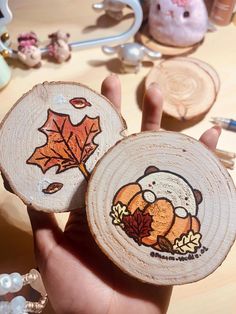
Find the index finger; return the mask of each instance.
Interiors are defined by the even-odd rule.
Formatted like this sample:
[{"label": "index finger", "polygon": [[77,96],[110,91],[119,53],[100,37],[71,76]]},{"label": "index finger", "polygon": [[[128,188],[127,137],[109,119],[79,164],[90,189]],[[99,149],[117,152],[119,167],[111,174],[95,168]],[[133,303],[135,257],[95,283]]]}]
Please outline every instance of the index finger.
[{"label": "index finger", "polygon": [[109,99],[119,112],[120,112],[121,108],[121,86],[120,81],[117,75],[116,75],[113,74],[104,79],[103,83],[102,81],[101,91],[102,95]]},{"label": "index finger", "polygon": [[163,108],[163,98],[159,88],[157,84],[155,83],[154,83],[149,86],[144,96],[143,103],[143,107],[142,120],[141,131],[157,131],[160,129],[162,116]]}]

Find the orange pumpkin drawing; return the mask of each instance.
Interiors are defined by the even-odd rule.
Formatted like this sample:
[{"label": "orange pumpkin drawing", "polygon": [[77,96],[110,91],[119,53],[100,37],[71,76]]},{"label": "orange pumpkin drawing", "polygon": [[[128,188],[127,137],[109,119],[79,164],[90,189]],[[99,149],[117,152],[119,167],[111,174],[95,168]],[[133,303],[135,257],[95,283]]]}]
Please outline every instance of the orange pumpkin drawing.
[{"label": "orange pumpkin drawing", "polygon": [[[143,188],[137,183],[130,183],[120,188],[113,199],[112,210],[118,212],[110,214],[113,218],[117,216],[121,226],[128,236],[132,237],[139,245],[145,245],[162,252],[166,252],[174,254],[178,253],[180,254],[193,253],[197,251],[201,245],[200,241],[201,237],[200,230],[200,222],[198,218],[188,213],[186,217],[179,217],[176,213],[173,203],[166,196],[156,199],[153,203],[149,203],[145,198]],[[197,191],[198,194],[202,192]]]}]

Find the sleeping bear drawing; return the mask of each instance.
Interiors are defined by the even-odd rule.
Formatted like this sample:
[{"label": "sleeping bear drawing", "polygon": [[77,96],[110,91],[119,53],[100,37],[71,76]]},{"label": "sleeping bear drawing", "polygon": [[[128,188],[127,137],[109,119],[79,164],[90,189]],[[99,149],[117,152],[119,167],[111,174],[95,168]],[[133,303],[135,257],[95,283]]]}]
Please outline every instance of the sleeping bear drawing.
[{"label": "sleeping bear drawing", "polygon": [[196,216],[198,212],[198,206],[202,200],[202,195],[200,191],[193,189],[189,183],[185,179],[179,175],[172,172],[166,171],[160,171],[157,167],[151,166],[146,169],[144,176],[137,181],[137,182],[141,187],[144,192],[143,196],[145,200],[149,203],[154,203],[157,199],[162,198],[166,198],[171,202],[174,207],[175,214],[181,218],[185,218],[189,214],[192,216]]}]

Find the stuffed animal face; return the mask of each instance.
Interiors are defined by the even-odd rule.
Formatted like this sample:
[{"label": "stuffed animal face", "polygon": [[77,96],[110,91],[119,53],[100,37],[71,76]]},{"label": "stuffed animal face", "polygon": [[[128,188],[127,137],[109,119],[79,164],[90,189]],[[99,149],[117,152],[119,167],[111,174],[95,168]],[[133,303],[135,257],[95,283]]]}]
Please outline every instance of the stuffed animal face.
[{"label": "stuffed animal face", "polygon": [[157,41],[166,45],[183,47],[186,46],[190,46],[202,40],[208,28],[208,17],[206,7],[203,0],[152,0],[149,13],[149,31],[152,37]]},{"label": "stuffed animal face", "polygon": [[33,67],[38,66],[41,64],[41,52],[39,48],[34,46],[28,46],[30,47],[25,47],[23,50],[19,51],[18,52],[18,56],[19,60],[25,64],[29,67]]}]

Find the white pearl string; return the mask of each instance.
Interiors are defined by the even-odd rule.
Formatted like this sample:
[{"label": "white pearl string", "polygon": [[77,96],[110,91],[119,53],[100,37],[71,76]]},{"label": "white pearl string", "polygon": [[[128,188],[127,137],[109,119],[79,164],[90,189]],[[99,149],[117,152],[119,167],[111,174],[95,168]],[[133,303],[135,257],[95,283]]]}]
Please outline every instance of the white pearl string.
[{"label": "white pearl string", "polygon": [[1,274],[0,277],[0,296],[4,295],[8,293],[14,293],[20,291],[23,286],[23,280],[22,276],[18,273],[13,273],[9,275],[7,274]]},{"label": "white pearl string", "polygon": [[0,314],[20,314],[37,313],[41,313],[45,307],[47,303],[47,295],[40,275],[38,271],[33,268],[30,272],[24,275],[20,275],[19,273],[5,274],[0,274],[0,297],[9,293],[15,293],[21,290],[23,286],[29,284],[30,286],[41,294],[41,299],[37,302],[32,302],[28,301],[22,296],[17,296],[13,298],[10,302],[6,301],[0,301]]}]

